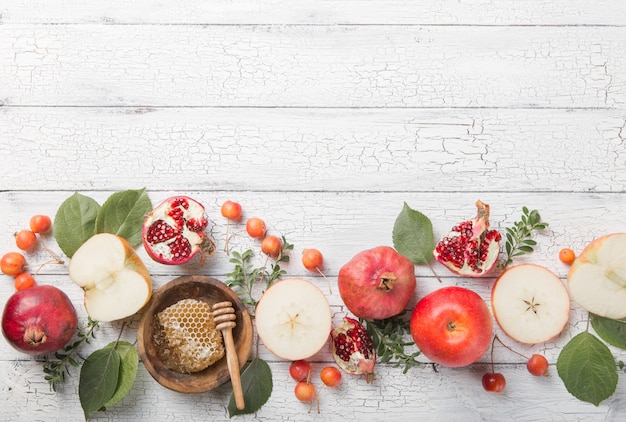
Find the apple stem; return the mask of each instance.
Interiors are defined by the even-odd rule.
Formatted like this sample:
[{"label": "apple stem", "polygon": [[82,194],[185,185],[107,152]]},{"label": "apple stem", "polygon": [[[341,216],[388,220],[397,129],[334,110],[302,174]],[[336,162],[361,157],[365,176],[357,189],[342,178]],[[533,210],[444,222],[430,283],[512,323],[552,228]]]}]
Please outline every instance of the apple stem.
[{"label": "apple stem", "polygon": [[318,268],[320,267],[315,267],[315,268],[320,275],[327,281],[329,293],[330,294],[332,295],[332,291],[329,279],[325,276],[325,274]]},{"label": "apple stem", "polygon": [[230,221],[231,220],[227,219],[226,232],[226,236],[225,240],[224,249],[223,249],[227,254],[228,256],[228,245],[230,237],[229,238]]},{"label": "apple stem", "polygon": [[495,373],[494,356],[493,357],[494,352],[494,348],[495,340],[498,339],[497,335],[495,335],[492,341],[491,348],[491,355],[490,353],[491,361],[492,373]]},{"label": "apple stem", "polygon": [[496,334],[494,337],[494,341],[496,340],[503,346],[507,349],[516,354],[528,360],[530,358],[519,352],[518,352],[509,346],[504,343]]},{"label": "apple stem", "polygon": [[[320,414],[320,406],[318,394],[317,390],[315,390],[314,397],[311,403],[309,408],[308,413],[310,413],[313,408],[313,406],[317,405],[317,413]],[[309,383],[309,379],[307,377],[307,383]]]},{"label": "apple stem", "polygon": [[[64,264],[64,261],[55,253],[48,248],[43,241],[44,240],[41,240],[41,244],[44,250],[49,254],[52,259],[51,259],[40,264],[38,264],[37,268],[34,272],[33,274],[35,275],[39,273],[44,266],[48,264]],[[32,266],[28,266],[29,268]]]},{"label": "apple stem", "polygon": [[53,258],[54,262],[58,263],[59,264],[64,264],[64,261],[55,253],[48,248],[43,240],[41,240],[41,244],[45,251]]},{"label": "apple stem", "polygon": [[226,234],[226,238],[224,248],[224,252],[226,252],[228,256],[229,254],[228,246],[231,239],[238,234],[243,232],[246,230],[237,231],[239,232],[234,232],[229,235],[229,225],[230,221],[229,219],[227,223]]}]

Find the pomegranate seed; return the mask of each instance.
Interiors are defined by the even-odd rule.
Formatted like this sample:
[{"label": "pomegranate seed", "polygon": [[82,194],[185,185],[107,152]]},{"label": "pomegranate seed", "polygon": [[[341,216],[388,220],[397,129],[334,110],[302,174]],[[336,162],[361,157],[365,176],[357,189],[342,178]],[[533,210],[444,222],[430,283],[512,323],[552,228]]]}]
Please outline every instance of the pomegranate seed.
[{"label": "pomegranate seed", "polygon": [[180,234],[179,230],[172,227],[161,219],[148,228],[147,238],[151,244],[160,243],[173,238]]},{"label": "pomegranate seed", "polygon": [[189,242],[186,238],[179,234],[175,239],[175,240],[168,244],[172,254],[173,258],[177,260],[181,258],[184,258],[189,256],[191,252],[191,246]]}]

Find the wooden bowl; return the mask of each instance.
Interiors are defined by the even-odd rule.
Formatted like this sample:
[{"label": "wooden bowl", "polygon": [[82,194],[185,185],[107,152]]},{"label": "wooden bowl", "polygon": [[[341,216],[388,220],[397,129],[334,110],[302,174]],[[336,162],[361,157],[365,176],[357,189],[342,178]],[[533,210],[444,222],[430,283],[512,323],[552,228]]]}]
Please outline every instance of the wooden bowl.
[{"label": "wooden bowl", "polygon": [[150,301],[141,318],[137,334],[139,355],[144,365],[153,378],[166,388],[183,393],[199,393],[209,391],[230,380],[226,356],[222,358],[202,371],[194,373],[182,373],[171,370],[159,359],[154,338],[160,330],[156,315],[164,309],[183,299],[191,298],[205,301],[210,305],[224,301],[232,302],[236,315],[236,326],[232,331],[237,353],[240,369],[244,366],[251,353],[253,341],[253,328],[249,313],[237,295],[221,281],[211,277],[195,275],[177,277],[154,292]]}]

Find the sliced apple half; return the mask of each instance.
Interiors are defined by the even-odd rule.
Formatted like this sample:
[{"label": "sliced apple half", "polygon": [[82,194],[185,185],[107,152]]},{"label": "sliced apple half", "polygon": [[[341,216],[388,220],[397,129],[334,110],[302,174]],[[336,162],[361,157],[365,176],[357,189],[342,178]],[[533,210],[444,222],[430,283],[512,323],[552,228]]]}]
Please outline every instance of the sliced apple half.
[{"label": "sliced apple half", "polygon": [[562,281],[551,271],[544,267],[533,264],[523,264],[509,268],[500,275],[493,286],[491,298],[492,308],[496,321],[505,333],[512,338],[522,343],[531,344],[542,343],[560,334],[569,320],[570,300],[567,289]]},{"label": "sliced apple half", "polygon": [[308,358],[318,352],[328,340],[331,331],[332,319],[330,307],[327,299],[323,292],[315,285],[305,280],[296,278],[290,278],[279,281],[266,290],[260,299],[255,312],[255,318],[257,333],[267,349],[278,357],[292,361]]},{"label": "sliced apple half", "polygon": [[105,322],[122,319],[137,313],[149,300],[152,293],[152,286],[149,272],[130,244],[123,238],[113,234],[103,233],[92,236],[75,252],[70,261],[68,269],[70,279],[84,290],[84,302],[87,313],[94,320]]},{"label": "sliced apple half", "polygon": [[593,240],[579,255],[570,268],[568,275],[568,287],[572,299],[589,312],[611,319],[626,319],[626,233],[613,233]]}]

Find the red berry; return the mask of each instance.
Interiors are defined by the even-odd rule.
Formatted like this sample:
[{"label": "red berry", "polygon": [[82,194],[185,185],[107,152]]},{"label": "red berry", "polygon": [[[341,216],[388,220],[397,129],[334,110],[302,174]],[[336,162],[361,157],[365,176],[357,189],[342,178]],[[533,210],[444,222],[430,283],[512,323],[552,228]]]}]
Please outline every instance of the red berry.
[{"label": "red berry", "polygon": [[342,376],[341,372],[337,368],[333,366],[329,366],[322,369],[320,373],[320,378],[325,385],[331,387],[335,387],[341,382]]},{"label": "red berry", "polygon": [[576,258],[575,253],[572,249],[568,248],[564,248],[559,251],[559,260],[563,263],[569,265],[570,265],[574,262],[575,258]]},{"label": "red berry", "polygon": [[549,364],[546,358],[542,355],[537,354],[533,354],[526,364],[527,368],[530,373],[536,376],[545,376],[548,370]]},{"label": "red berry", "polygon": [[289,370],[291,375],[294,380],[298,381],[302,381],[307,380],[310,376],[311,370],[311,366],[309,362],[305,360],[298,360],[291,363]]},{"label": "red berry", "polygon": [[15,252],[7,252],[2,258],[0,262],[0,270],[5,274],[11,276],[16,276],[22,273],[23,268],[26,262],[24,257],[21,253]]},{"label": "red berry", "polygon": [[21,230],[15,234],[15,238],[16,244],[18,248],[25,251],[29,250],[33,248],[37,240],[36,234],[30,230]]},{"label": "red berry", "polygon": [[14,284],[14,286],[16,290],[23,290],[34,286],[36,283],[34,279],[31,274],[27,273],[22,273],[15,277]]},{"label": "red berry", "polygon": [[227,200],[222,204],[221,211],[222,216],[230,220],[236,221],[241,217],[242,213],[242,208],[240,204],[231,200]]},{"label": "red berry", "polygon": [[301,381],[296,384],[294,391],[296,398],[302,402],[306,403],[310,402],[316,397],[315,388],[313,384],[307,381]]},{"label": "red berry", "polygon": [[320,271],[323,263],[323,256],[319,250],[313,248],[303,249],[301,260],[302,258],[302,263],[305,268],[310,271]]},{"label": "red berry", "polygon": [[31,230],[35,233],[45,233],[49,231],[52,226],[52,223],[50,217],[43,215],[34,215],[30,220],[30,226]]},{"label": "red berry", "polygon": [[277,258],[279,256],[282,249],[282,241],[278,237],[269,235],[264,238],[261,244],[261,248],[262,252],[269,256],[273,258]]},{"label": "red berry", "polygon": [[250,237],[255,238],[261,238],[265,235],[266,231],[266,227],[265,223],[262,219],[255,217],[251,217],[253,218],[248,219],[246,223],[246,230]]},{"label": "red berry", "polygon": [[504,375],[500,373],[487,373],[483,375],[482,380],[483,387],[486,391],[490,392],[494,392],[498,393],[503,391],[505,387],[506,381]]}]

